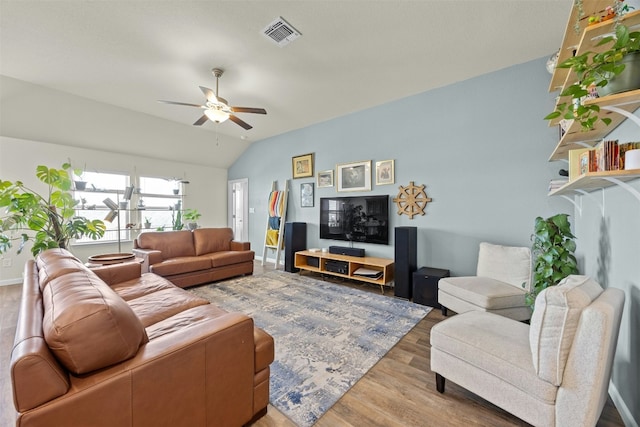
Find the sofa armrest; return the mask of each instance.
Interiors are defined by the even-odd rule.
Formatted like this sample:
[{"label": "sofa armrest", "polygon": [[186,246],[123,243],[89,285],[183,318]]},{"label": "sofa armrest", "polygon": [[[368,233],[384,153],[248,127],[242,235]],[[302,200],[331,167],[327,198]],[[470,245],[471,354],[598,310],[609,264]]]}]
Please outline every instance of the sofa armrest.
[{"label": "sofa armrest", "polygon": [[127,262],[127,263],[108,265],[91,269],[100,279],[110,286],[141,277],[141,272],[142,268],[140,262]]},{"label": "sofa armrest", "polygon": [[[239,313],[228,313],[216,318],[194,317],[190,324],[152,340],[140,347],[138,353],[131,359],[87,375],[72,378],[73,385],[67,394],[48,403],[41,418],[48,417],[55,420],[57,425],[91,425],[101,427],[122,425],[143,425],[205,425],[207,420],[215,420],[215,425],[244,425],[253,417],[254,369],[254,358],[253,319]],[[21,417],[39,416],[27,413]],[[105,414],[97,419],[95,413]]]},{"label": "sofa armrest", "polygon": [[230,241],[230,250],[235,251],[242,251],[249,250],[251,249],[250,244],[250,242],[248,242]]},{"label": "sofa armrest", "polygon": [[142,273],[146,273],[150,271],[150,266],[157,263],[161,262],[163,260],[161,251],[157,250],[148,249],[134,248],[132,251],[135,256],[143,259],[141,264],[142,268]]}]

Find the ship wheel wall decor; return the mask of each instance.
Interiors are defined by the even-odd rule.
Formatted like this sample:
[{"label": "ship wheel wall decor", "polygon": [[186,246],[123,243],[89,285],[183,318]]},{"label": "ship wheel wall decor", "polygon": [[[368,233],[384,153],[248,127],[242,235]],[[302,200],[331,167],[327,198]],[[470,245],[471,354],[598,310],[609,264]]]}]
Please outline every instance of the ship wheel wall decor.
[{"label": "ship wheel wall decor", "polygon": [[428,198],[424,190],[425,189],[425,185],[416,186],[412,180],[407,187],[399,186],[400,191],[397,196],[393,201],[397,205],[398,209],[397,213],[400,215],[404,214],[409,216],[411,220],[416,214],[425,215],[424,210],[428,202],[432,202],[432,198]]}]

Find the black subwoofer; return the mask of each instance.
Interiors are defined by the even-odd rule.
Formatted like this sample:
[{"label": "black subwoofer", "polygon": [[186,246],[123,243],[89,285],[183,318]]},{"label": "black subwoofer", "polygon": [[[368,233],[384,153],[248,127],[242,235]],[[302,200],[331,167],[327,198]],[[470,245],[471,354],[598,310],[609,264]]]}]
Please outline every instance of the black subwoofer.
[{"label": "black subwoofer", "polygon": [[299,268],[295,268],[295,253],[298,251],[302,251],[306,249],[306,223],[300,222],[287,222],[285,225],[284,237],[285,245],[285,272],[298,272]]},{"label": "black subwoofer", "polygon": [[394,268],[395,272],[395,283],[394,292],[395,296],[408,299],[412,299],[412,274],[417,270],[417,227],[395,227],[395,264]]}]

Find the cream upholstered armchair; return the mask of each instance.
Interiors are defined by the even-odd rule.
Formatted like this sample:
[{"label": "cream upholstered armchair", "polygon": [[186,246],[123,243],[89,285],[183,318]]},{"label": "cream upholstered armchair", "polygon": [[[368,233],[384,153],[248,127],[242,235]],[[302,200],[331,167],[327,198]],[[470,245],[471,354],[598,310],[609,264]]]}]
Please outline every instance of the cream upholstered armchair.
[{"label": "cream upholstered armchair", "polygon": [[438,392],[444,393],[446,378],[533,425],[540,426],[595,426],[606,401],[625,297],[623,290],[612,288],[604,290],[589,277],[573,275],[566,278],[557,286],[547,288],[538,295],[530,325],[490,313],[474,311],[450,317],[434,326],[431,331],[431,369],[435,374]]},{"label": "cream upholstered armchair", "polygon": [[520,321],[528,320],[531,316],[531,308],[525,304],[525,295],[530,289],[532,265],[530,248],[524,247],[516,247],[497,245],[484,242],[480,243],[476,276],[456,277],[448,277],[439,280],[438,289],[438,301],[441,305],[443,315],[447,315],[447,308],[459,313],[471,311],[484,311],[498,314]]}]

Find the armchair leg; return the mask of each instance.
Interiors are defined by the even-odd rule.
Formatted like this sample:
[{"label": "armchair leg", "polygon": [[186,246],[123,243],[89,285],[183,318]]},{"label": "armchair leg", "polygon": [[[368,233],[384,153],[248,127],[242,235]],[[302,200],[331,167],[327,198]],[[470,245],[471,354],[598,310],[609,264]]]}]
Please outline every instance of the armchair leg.
[{"label": "armchair leg", "polygon": [[440,393],[444,393],[445,389],[445,377],[437,373],[436,374],[436,387],[438,392]]},{"label": "armchair leg", "polygon": [[441,309],[442,315],[446,317],[447,315],[447,308],[443,305],[442,304]]}]

